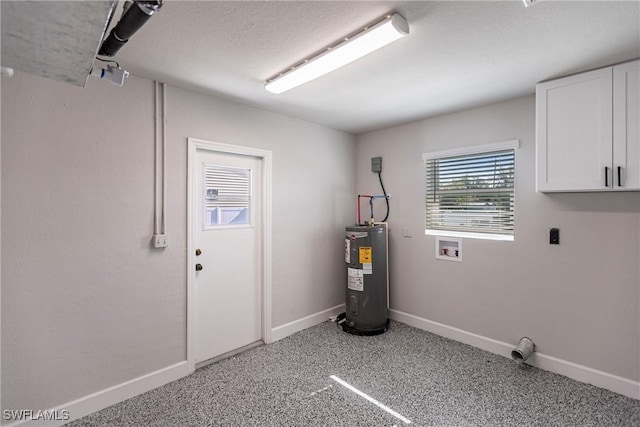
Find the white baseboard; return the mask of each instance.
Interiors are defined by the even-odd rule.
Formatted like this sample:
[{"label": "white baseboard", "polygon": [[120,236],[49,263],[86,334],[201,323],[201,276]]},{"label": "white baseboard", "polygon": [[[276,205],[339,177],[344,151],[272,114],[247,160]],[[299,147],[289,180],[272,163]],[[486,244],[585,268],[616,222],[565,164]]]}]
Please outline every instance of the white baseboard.
[{"label": "white baseboard", "polygon": [[10,424],[1,424],[6,427],[27,426],[59,426],[80,418],[161,386],[191,374],[187,361],[185,361],[148,374],[61,405],[46,412],[58,414],[60,419],[63,411],[68,411],[69,419],[65,420],[51,421],[33,420],[17,421]]},{"label": "white baseboard", "polygon": [[[16,421],[9,424],[1,423],[5,427],[30,426],[59,426],[161,386],[191,374],[188,362],[184,361],[151,373],[53,408],[47,412],[60,414],[64,411],[68,411],[70,419],[55,421]],[[631,380],[571,362],[536,352],[527,360],[528,364],[583,382],[591,384],[636,399],[640,399],[640,382]],[[389,313],[391,319],[494,353],[509,358],[514,345],[496,340],[406,313],[391,309]],[[272,329],[272,342],[276,341],[325,321],[331,317],[339,314],[345,310],[345,305],[341,304],[336,306]]]},{"label": "white baseboard", "polygon": [[[45,412],[62,417],[63,411],[68,411],[69,419],[52,421],[34,420],[28,420],[9,422],[0,419],[0,423],[3,427],[50,426],[60,426],[71,421],[75,420],[166,384],[191,374],[192,370],[188,362],[184,361],[168,367],[137,378],[53,408]],[[325,321],[331,317],[336,316],[345,310],[345,303],[336,306],[286,324],[272,329],[271,334],[271,342],[276,341]]]},{"label": "white baseboard", "polygon": [[341,304],[336,306],[288,323],[277,327],[273,328],[271,332],[271,342],[277,341],[295,333],[314,326],[327,320],[331,317],[336,316],[345,311],[345,304]]},{"label": "white baseboard", "polygon": [[[527,360],[527,364],[571,378],[578,381],[594,385],[636,399],[640,399],[640,382],[635,381],[544,354],[536,352]],[[423,330],[491,352],[511,359],[511,351],[516,345],[496,340],[433,321],[396,310],[390,309],[389,314],[392,319]]]}]

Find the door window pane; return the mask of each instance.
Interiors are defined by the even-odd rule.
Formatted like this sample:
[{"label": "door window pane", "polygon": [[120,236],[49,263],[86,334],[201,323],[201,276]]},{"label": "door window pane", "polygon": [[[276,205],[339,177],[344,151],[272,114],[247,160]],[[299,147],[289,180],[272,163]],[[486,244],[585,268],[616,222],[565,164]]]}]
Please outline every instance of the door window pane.
[{"label": "door window pane", "polygon": [[204,228],[211,228],[223,225],[246,225],[251,223],[250,213],[251,203],[251,170],[247,169],[204,164]]}]

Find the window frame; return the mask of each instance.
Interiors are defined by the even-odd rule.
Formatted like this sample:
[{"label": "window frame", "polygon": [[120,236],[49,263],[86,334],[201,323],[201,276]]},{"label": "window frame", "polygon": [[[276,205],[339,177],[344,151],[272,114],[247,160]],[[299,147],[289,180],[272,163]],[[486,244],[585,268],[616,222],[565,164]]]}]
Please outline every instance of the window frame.
[{"label": "window frame", "polygon": [[[425,210],[424,215],[425,235],[459,237],[492,240],[511,241],[515,240],[515,228],[513,234],[485,233],[478,231],[463,231],[436,229],[431,229],[427,228],[426,208],[427,204],[427,189],[426,162],[429,160],[441,159],[449,157],[463,156],[481,154],[490,154],[494,152],[504,151],[514,149],[514,160],[513,165],[514,173],[513,196],[515,201],[516,181],[515,171],[516,169],[516,152],[520,145],[519,139],[505,141],[451,149],[423,153],[422,157],[423,161],[424,193],[424,205]],[[515,204],[514,202],[513,215],[515,226]]]}]

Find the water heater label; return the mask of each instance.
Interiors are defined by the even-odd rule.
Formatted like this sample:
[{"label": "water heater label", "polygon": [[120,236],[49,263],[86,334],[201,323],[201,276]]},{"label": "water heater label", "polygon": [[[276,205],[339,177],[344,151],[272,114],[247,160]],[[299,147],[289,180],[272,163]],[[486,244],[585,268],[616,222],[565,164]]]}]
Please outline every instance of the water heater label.
[{"label": "water heater label", "polygon": [[364,281],[363,270],[359,269],[348,268],[348,281],[347,285],[350,290],[359,291],[364,291]]},{"label": "water heater label", "polygon": [[373,273],[372,268],[372,264],[370,263],[364,263],[362,264],[363,268],[363,273],[366,274],[371,274]]},{"label": "water heater label", "polygon": [[345,262],[348,264],[350,264],[350,241],[349,239],[345,239]]},{"label": "water heater label", "polygon": [[359,263],[364,264],[371,264],[372,254],[372,248],[370,247],[364,247],[364,246],[359,248]]}]

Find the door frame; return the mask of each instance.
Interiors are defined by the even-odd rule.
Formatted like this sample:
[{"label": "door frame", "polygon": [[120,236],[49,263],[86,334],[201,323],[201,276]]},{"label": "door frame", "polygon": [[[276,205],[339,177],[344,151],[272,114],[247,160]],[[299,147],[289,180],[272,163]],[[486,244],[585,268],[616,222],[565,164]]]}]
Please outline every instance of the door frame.
[{"label": "door frame", "polygon": [[272,151],[211,141],[194,138],[187,138],[188,146],[187,160],[188,164],[187,175],[187,360],[190,372],[195,371],[196,319],[195,288],[194,247],[196,228],[196,210],[194,206],[193,181],[193,173],[196,166],[197,150],[204,150],[227,154],[232,154],[250,156],[261,159],[262,165],[262,214],[260,219],[262,223],[261,231],[262,251],[261,290],[262,309],[261,328],[261,339],[266,343],[271,343],[272,317],[272,178]]}]

